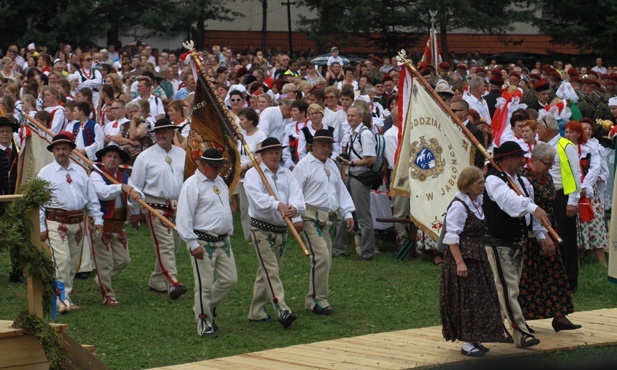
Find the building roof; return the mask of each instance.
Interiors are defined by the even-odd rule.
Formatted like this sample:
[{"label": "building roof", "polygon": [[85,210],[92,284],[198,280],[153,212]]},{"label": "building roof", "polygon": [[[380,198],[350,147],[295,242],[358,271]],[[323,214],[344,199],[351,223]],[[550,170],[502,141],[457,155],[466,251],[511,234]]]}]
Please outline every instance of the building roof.
[{"label": "building roof", "polygon": [[[506,35],[470,34],[448,34],[448,51],[458,54],[477,51],[483,55],[513,52],[521,52],[545,55],[556,53],[561,54],[580,54],[581,50],[573,44],[565,45],[551,43],[551,37],[543,35]],[[251,46],[255,49],[260,47],[261,41],[261,31],[222,31],[208,30],[205,34],[204,41],[206,45],[222,45],[229,46],[234,50],[245,50]],[[266,44],[268,49],[275,47],[281,50],[289,50],[288,32],[267,32]],[[341,50],[341,54],[359,54],[380,53],[384,52],[358,39],[357,46],[344,46],[337,44]],[[317,49],[317,44],[310,40],[307,33],[299,32],[292,32],[293,50],[300,50]],[[423,51],[428,35],[419,35],[417,44],[408,49],[408,53],[414,50]]]}]

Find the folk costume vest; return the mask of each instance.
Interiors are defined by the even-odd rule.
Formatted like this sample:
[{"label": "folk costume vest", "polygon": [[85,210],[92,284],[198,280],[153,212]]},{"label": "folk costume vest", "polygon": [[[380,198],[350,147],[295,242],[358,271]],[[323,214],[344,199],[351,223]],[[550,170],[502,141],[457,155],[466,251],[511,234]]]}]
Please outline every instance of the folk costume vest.
[{"label": "folk costume vest", "polygon": [[[121,220],[126,221],[127,217],[127,209],[128,211],[127,202],[127,193],[123,191],[121,194],[122,200],[122,207],[119,209],[115,208],[116,203],[116,199],[105,201],[99,199],[104,220]],[[115,175],[105,168],[103,168],[102,171],[115,178],[118,183],[124,184],[128,184],[129,175],[120,171],[117,171]],[[110,180],[106,177],[102,175],[103,179],[107,186],[111,184]],[[120,215],[115,212],[119,210],[121,210]]]},{"label": "folk costume vest", "polygon": [[[95,140],[95,132],[94,130],[96,122],[92,120],[88,120],[85,124],[82,133],[83,140],[84,142],[84,146],[89,146],[93,144]],[[81,123],[78,121],[74,123],[72,133],[74,138],[76,138],[80,128]]]},{"label": "folk costume vest", "polygon": [[[514,243],[519,242],[528,236],[528,232],[532,228],[526,225],[525,217],[514,218],[505,213],[485,192],[483,206],[488,229],[487,236]],[[506,174],[493,168],[487,173],[487,178],[490,176],[496,176],[509,185]],[[523,192],[528,197],[527,191],[519,177],[518,181]]]}]

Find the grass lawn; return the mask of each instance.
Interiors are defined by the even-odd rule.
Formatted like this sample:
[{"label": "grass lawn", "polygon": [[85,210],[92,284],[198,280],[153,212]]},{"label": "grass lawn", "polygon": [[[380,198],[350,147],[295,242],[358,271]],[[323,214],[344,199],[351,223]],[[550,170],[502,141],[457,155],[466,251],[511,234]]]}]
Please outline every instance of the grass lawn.
[{"label": "grass lawn", "polygon": [[[393,259],[389,253],[384,253],[371,262],[356,262],[352,254],[334,259],[330,279],[330,302],[337,311],[333,316],[321,317],[304,309],[304,299],[308,289],[309,262],[294,241],[290,240],[283,263],[281,276],[285,287],[287,304],[299,315],[290,330],[284,330],[279,323],[254,323],[247,320],[248,309],[252,298],[252,287],[257,267],[257,261],[253,247],[239,237],[232,239],[232,245],[236,259],[239,279],[238,286],[218,308],[219,338],[211,340],[198,337],[192,311],[194,286],[188,251],[183,247],[179,253],[177,263],[180,281],[189,287],[189,293],[175,301],[148,291],[148,277],[155,263],[150,236],[145,227],[138,231],[128,228],[132,261],[128,268],[113,282],[121,306],[113,308],[103,306],[97,287],[92,280],[76,280],[73,300],[83,308],[79,311],[58,317],[55,321],[69,324],[69,334],[79,342],[94,345],[100,359],[114,369],[136,369],[184,363],[311,342],[396,330],[439,325],[439,269],[428,259],[421,257],[412,260],[400,261]],[[615,307],[617,302],[617,286],[607,283],[606,270],[592,260],[584,259],[579,278],[579,289],[574,295],[576,311]],[[0,279],[5,287],[0,310],[0,319],[11,320],[22,310],[27,308],[26,287],[6,283],[10,267],[7,250],[0,255]],[[615,352],[614,346],[603,349],[582,350],[575,361]],[[237,222],[235,230],[242,230]],[[551,355],[543,355],[549,362]]]}]

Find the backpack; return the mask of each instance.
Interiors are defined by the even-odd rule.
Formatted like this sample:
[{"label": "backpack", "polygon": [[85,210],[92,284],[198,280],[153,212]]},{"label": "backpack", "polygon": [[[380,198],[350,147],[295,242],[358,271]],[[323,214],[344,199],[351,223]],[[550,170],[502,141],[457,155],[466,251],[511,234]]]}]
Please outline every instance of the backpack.
[{"label": "backpack", "polygon": [[[385,155],[384,157],[386,143],[384,138],[382,134],[376,133],[378,134],[374,134],[375,144],[376,162],[368,169],[378,172],[380,172],[385,159]],[[364,130],[369,130],[364,126],[360,131],[358,138],[360,144],[362,145],[361,135]]]}]

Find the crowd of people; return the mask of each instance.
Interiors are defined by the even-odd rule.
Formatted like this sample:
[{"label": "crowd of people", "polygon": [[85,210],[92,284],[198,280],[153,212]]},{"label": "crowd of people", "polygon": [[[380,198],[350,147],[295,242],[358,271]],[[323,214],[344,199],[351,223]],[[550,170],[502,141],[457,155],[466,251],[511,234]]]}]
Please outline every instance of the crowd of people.
[{"label": "crowd of people", "polygon": [[[347,238],[353,231],[356,260],[369,262],[380,252],[375,243],[375,202],[391,210],[395,218],[409,218],[409,200],[402,196],[376,197],[372,190],[386,185],[395,166],[399,127],[397,86],[400,69],[395,58],[373,56],[347,64],[335,46],[324,66],[274,50],[268,56],[262,51],[239,52],[215,46],[199,53],[212,86],[243,133],[246,145],[238,142],[241,181],[232,193],[219,175],[228,162],[217,149],[200,152],[195,174],[183,174],[197,82],[182,50],[158,50],[140,42],[134,48],[80,49],[64,43],[55,52],[32,44],[21,49],[11,44],[1,62],[0,96],[5,116],[0,119],[0,157],[3,195],[15,192],[19,138],[14,133],[34,118],[50,130],[54,137],[48,148],[55,160],[37,174],[53,184],[53,202],[40,209],[41,240],[50,246],[58,280],[65,283],[66,293],[56,301],[61,314],[80,309],[73,301],[73,279],[93,275],[105,306],[119,306],[111,281],[130,263],[125,225],[146,223],[152,236],[156,264],[148,282],[150,290],[176,300],[188,291],[176,269],[176,256],[184,239],[190,252],[196,288],[194,311],[199,336],[217,337],[216,310],[236,284],[237,275],[230,237],[243,237],[253,243],[259,263],[248,320],[277,321],[286,329],[298,318],[286,301],[279,271],[291,225],[302,237],[311,258],[310,282],[304,308],[323,316],[336,312],[328,300],[328,276],[333,257],[348,255]],[[459,178],[459,190],[448,211],[445,253],[437,250],[435,242],[401,222],[394,225],[397,249],[412,242],[442,265],[441,300],[445,339],[463,340],[462,354],[479,357],[489,350],[481,342],[507,341],[511,334],[502,324],[507,317],[516,346],[529,347],[539,343],[525,319],[552,317],[555,331],[578,328],[565,317],[573,311],[571,294],[577,287],[579,256],[591,251],[601,264],[606,264],[604,250],[608,245],[605,213],[610,207],[614,176],[614,131],[596,119],[615,121],[617,116],[616,75],[603,68],[601,57],[594,68],[536,64],[531,70],[521,63],[503,66],[469,55],[452,65],[445,61],[436,67],[419,64],[418,69],[453,112],[494,156],[504,172],[489,169],[480,153]],[[68,159],[72,149],[102,166],[90,174]],[[557,248],[547,232],[551,225],[566,243]],[[25,282],[22,273],[14,266],[10,282]],[[242,230],[233,230],[233,213],[241,219]],[[542,284],[552,278],[558,289],[546,290]],[[260,157],[253,163],[250,151]]]}]

